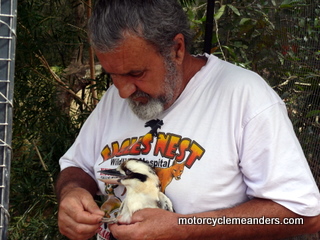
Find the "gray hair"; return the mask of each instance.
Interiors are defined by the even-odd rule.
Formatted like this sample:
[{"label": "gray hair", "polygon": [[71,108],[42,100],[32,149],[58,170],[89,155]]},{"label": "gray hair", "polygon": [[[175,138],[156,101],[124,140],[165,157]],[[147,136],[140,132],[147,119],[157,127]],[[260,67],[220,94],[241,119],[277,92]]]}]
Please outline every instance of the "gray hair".
[{"label": "gray hair", "polygon": [[173,40],[176,35],[180,33],[184,35],[186,49],[189,50],[192,39],[192,35],[187,17],[180,4],[175,0],[97,0],[92,16],[89,22],[89,34],[93,47],[100,52],[108,52],[114,49],[126,38],[126,34],[134,34],[144,39],[156,47],[160,54],[164,56],[168,53],[175,44]]}]

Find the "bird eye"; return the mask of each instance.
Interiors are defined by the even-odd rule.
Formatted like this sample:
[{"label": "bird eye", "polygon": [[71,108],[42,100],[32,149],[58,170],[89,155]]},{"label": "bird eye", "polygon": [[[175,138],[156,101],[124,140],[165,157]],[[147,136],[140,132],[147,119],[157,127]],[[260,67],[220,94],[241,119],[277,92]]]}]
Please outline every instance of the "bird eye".
[{"label": "bird eye", "polygon": [[127,175],[133,174],[131,173],[133,172],[127,169],[125,171],[126,176]]}]

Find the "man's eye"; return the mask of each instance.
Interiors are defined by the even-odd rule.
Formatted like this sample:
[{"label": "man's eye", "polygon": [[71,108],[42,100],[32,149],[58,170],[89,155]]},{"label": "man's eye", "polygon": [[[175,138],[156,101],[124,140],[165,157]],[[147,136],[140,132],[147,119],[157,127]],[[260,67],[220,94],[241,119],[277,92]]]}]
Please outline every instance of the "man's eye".
[{"label": "man's eye", "polygon": [[131,75],[129,76],[133,77],[138,78],[143,76],[144,74],[144,72],[134,72],[129,74]]}]

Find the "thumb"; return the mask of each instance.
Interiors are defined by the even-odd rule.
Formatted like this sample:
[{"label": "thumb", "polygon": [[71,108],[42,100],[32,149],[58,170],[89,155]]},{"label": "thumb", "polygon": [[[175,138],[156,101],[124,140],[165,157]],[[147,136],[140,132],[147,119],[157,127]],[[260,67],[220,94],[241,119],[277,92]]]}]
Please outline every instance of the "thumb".
[{"label": "thumb", "polygon": [[95,201],[90,201],[88,202],[87,202],[86,206],[84,206],[86,210],[92,214],[95,214],[100,216],[103,217],[105,213],[104,214],[104,210],[103,212],[96,203]]},{"label": "thumb", "polygon": [[131,223],[141,222],[146,218],[145,213],[146,215],[147,211],[146,209],[143,209],[139,210],[134,213],[133,214],[131,219]]}]

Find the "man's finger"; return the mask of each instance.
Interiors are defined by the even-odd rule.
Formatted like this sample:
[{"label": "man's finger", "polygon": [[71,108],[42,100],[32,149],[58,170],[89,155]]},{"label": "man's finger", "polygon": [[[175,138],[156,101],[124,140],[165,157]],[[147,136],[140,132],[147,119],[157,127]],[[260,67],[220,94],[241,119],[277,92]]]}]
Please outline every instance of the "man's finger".
[{"label": "man's finger", "polygon": [[98,232],[99,229],[101,224],[99,221],[100,217],[97,218],[97,222],[93,224],[80,223],[75,221],[76,220],[67,215],[64,216],[64,222],[60,221],[61,224],[59,224],[60,232],[64,235],[71,239],[87,239],[91,237]]}]

